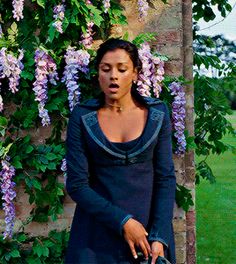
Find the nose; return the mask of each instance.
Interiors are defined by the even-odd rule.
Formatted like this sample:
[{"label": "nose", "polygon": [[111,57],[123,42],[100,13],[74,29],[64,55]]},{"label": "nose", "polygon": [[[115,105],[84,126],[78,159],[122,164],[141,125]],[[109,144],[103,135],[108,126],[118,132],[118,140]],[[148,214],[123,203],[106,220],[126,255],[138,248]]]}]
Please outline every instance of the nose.
[{"label": "nose", "polygon": [[111,71],[110,78],[112,80],[117,80],[118,79],[117,70],[113,68]]}]

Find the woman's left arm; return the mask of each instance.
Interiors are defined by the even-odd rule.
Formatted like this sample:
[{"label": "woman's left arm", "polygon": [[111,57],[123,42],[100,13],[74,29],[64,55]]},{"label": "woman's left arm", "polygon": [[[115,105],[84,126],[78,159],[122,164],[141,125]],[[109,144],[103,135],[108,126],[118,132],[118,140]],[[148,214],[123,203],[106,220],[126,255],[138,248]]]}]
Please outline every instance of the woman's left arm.
[{"label": "woman's left arm", "polygon": [[153,196],[152,213],[151,211],[152,219],[151,228],[149,234],[148,241],[158,241],[168,247],[171,235],[172,230],[172,226],[173,210],[175,198],[176,182],[173,159],[172,158],[172,151],[171,128],[171,123],[169,113],[167,106],[163,102],[163,110],[165,114],[164,117],[162,126],[158,137],[158,141],[154,151],[153,163],[154,167],[154,183]]}]

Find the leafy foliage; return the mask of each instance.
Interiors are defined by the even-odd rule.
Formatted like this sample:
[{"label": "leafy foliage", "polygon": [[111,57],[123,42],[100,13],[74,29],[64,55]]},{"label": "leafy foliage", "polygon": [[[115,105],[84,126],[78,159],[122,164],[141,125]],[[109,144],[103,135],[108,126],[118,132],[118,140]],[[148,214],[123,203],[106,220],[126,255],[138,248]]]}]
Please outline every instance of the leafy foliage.
[{"label": "leafy foliage", "polygon": [[31,237],[21,232],[15,235],[11,241],[2,239],[4,238],[0,236],[0,262],[3,264],[11,263],[14,264],[20,263],[21,264],[49,264],[53,263],[58,264],[63,264],[64,262],[63,256],[64,256],[69,236],[68,232],[64,230],[60,232],[56,231],[51,231],[47,237]]},{"label": "leafy foliage", "polygon": [[188,211],[190,207],[194,205],[192,198],[191,190],[190,190],[185,187],[178,184],[177,183],[176,196],[176,202],[178,206],[178,207],[182,207],[186,213]]},{"label": "leafy foliage", "polygon": [[[230,122],[226,120],[226,115],[232,114],[231,107],[234,108],[236,96],[235,89],[235,42],[227,40],[224,36],[218,35],[211,37],[197,34],[194,26],[194,57],[195,73],[194,77],[195,95],[194,93],[196,119],[195,120],[195,132],[196,154],[205,158],[196,165],[197,172],[196,177],[196,183],[200,183],[200,178],[208,179],[212,183],[216,180],[211,169],[207,163],[207,158],[211,153],[220,155],[227,150],[231,150],[235,153],[235,148],[222,142],[223,136],[229,133],[235,136],[235,132]],[[215,15],[211,6],[216,5],[222,16],[226,17],[226,11],[230,12],[232,9],[227,0],[223,1],[217,1],[193,1],[193,6],[194,18],[196,21],[202,18],[206,21],[214,20]]]}]

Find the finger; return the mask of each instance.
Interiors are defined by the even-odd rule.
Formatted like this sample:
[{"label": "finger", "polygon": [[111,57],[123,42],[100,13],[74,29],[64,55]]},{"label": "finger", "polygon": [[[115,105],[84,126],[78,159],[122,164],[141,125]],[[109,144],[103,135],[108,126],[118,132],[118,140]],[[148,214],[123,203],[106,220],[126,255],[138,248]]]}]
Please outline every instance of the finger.
[{"label": "finger", "polygon": [[150,245],[147,240],[146,238],[144,242],[144,243],[148,251],[148,254],[151,255],[151,249]]},{"label": "finger", "polygon": [[146,260],[148,259],[148,251],[144,242],[142,240],[139,244],[139,246],[141,249],[143,253]]},{"label": "finger", "polygon": [[155,264],[158,257],[158,255],[154,254],[156,255],[152,254],[152,259],[151,264]]},{"label": "finger", "polygon": [[155,264],[159,254],[159,252],[155,250],[156,251],[152,251],[152,259],[151,264]]},{"label": "finger", "polygon": [[134,245],[132,241],[128,241],[129,246],[131,250],[131,252],[134,258],[137,259],[138,258],[137,253],[135,249]]}]

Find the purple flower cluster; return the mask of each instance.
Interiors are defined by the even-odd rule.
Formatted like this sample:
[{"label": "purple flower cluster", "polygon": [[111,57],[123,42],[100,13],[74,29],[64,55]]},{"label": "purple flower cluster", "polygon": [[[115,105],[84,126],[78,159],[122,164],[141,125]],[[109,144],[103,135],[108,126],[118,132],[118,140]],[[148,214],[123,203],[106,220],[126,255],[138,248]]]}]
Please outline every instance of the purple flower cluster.
[{"label": "purple flower cluster", "polygon": [[138,5],[139,17],[139,21],[141,21],[147,16],[149,7],[147,0],[138,0]]},{"label": "purple flower cluster", "polygon": [[3,209],[5,213],[5,221],[6,225],[4,235],[4,239],[8,237],[12,238],[14,224],[15,216],[15,209],[14,205],[13,200],[16,196],[16,193],[14,189],[15,185],[15,184],[12,180],[15,174],[15,168],[12,166],[10,164],[7,160],[3,160],[1,161],[2,169],[0,173],[1,193],[3,194],[2,198],[3,202]]},{"label": "purple flower cluster", "polygon": [[163,81],[164,77],[163,78],[164,72],[164,62],[159,58],[151,53],[151,51],[150,47],[148,43],[143,43],[139,49],[138,51],[139,53],[139,57],[142,62],[142,69],[140,73],[139,74],[137,84],[137,89],[142,96],[151,96],[151,86],[153,89],[154,96],[158,98],[161,91],[161,82]]},{"label": "purple flower cluster", "polygon": [[52,24],[59,33],[63,33],[62,25],[65,15],[65,6],[64,4],[60,4],[60,5],[55,6],[53,10],[54,15],[53,16],[54,20],[55,18],[55,22]]},{"label": "purple flower cluster", "polygon": [[94,24],[93,22],[88,22],[87,24],[87,28],[86,33],[83,33],[81,37],[83,39],[79,42],[87,49],[88,49],[92,47],[93,39],[93,37],[92,37],[94,33],[93,34],[93,30],[92,28]]},{"label": "purple flower cluster", "polygon": [[172,82],[169,86],[171,93],[174,97],[174,100],[172,104],[172,115],[173,127],[175,131],[174,136],[176,137],[177,141],[177,149],[175,153],[180,156],[184,154],[186,150],[186,139],[184,134],[185,126],[185,118],[186,114],[185,107],[186,102],[185,97],[185,93],[182,85],[178,82]]},{"label": "purple flower cluster", "polygon": [[65,82],[66,84],[67,89],[68,93],[69,107],[71,111],[72,111],[76,103],[78,103],[80,98],[80,91],[78,82],[79,76],[78,77],[79,70],[87,75],[88,71],[88,66],[90,58],[90,56],[88,52],[84,50],[77,50],[76,51],[74,47],[68,47],[67,52],[65,56],[66,65],[63,74],[62,82]]},{"label": "purple flower cluster", "polygon": [[[7,78],[8,78],[9,82],[9,90],[13,93],[17,92],[18,90],[20,75],[24,67],[21,61],[22,61],[24,55],[23,54],[23,50],[19,50],[19,54],[18,58],[14,56],[11,54],[7,54],[6,52],[6,48],[2,48],[0,51],[0,79]],[[3,104],[4,103],[0,102],[0,113],[3,109]],[[1,87],[1,83],[0,81],[0,85]],[[1,100],[2,102],[2,97]]]},{"label": "purple flower cluster", "polygon": [[39,112],[39,116],[42,120],[41,121],[43,126],[48,126],[50,123],[50,118],[48,114],[48,110],[44,108],[48,98],[47,95],[47,88],[48,80],[51,84],[56,85],[56,80],[58,80],[57,68],[55,63],[51,57],[44,51],[37,49],[35,53],[36,72],[35,75],[36,79],[34,83],[33,84],[33,90],[35,93],[35,97],[36,95],[35,101],[39,101],[38,108]]},{"label": "purple flower cluster", "polygon": [[14,0],[12,1],[13,9],[13,16],[18,22],[21,19],[23,19],[23,12],[24,4],[24,0]]},{"label": "purple flower cluster", "polygon": [[109,9],[111,4],[110,5],[110,0],[103,0],[104,12],[107,13]]},{"label": "purple flower cluster", "polygon": [[162,61],[158,56],[154,56],[153,54],[152,61],[152,68],[153,74],[151,77],[151,79],[153,87],[153,92],[155,97],[158,98],[159,98],[159,95],[162,90],[161,82],[164,80],[164,72],[165,74],[164,67],[164,61]]}]

